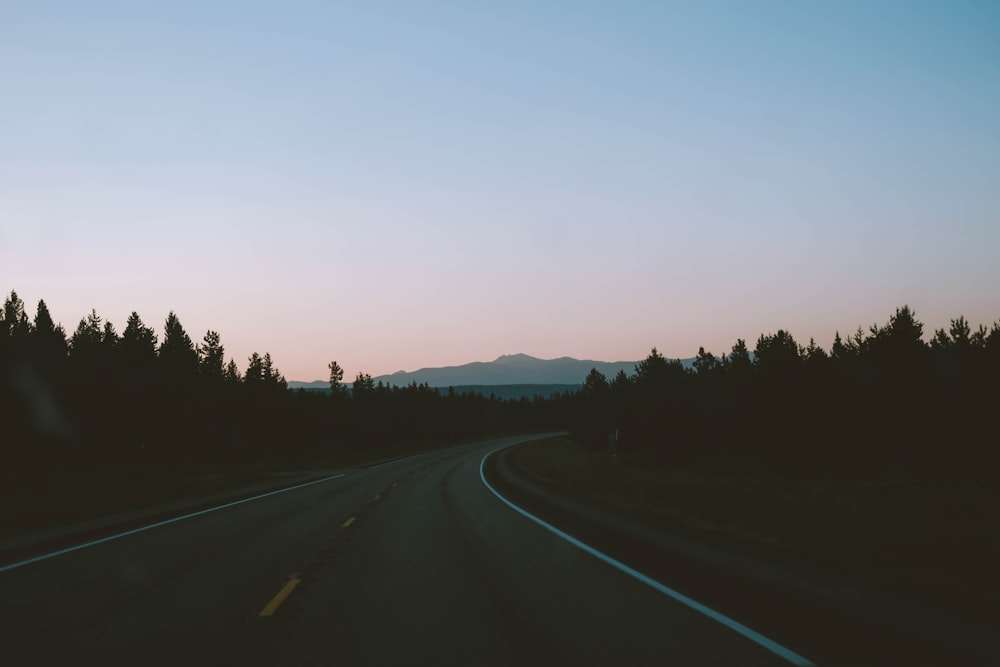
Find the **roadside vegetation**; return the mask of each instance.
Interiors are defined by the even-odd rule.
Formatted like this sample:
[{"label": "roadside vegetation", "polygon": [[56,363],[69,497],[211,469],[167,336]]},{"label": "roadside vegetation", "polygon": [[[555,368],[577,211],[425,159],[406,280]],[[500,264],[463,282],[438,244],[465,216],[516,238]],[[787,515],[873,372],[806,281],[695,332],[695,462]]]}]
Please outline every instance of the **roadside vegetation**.
[{"label": "roadside vegetation", "polygon": [[1000,505],[1000,492],[992,485],[945,478],[777,475],[757,467],[744,469],[695,462],[664,466],[637,452],[621,453],[614,461],[608,451],[583,448],[568,438],[553,438],[518,448],[512,456],[516,469],[563,493],[642,517],[666,530],[681,533],[738,553],[748,551],[764,558],[783,555],[840,570],[866,580],[956,604],[976,612],[1000,599],[1000,579],[994,567],[1000,555],[1000,543],[991,509]]},{"label": "roadside vegetation", "polygon": [[593,370],[576,396],[570,439],[523,447],[515,455],[519,467],[545,483],[627,510],[645,513],[709,539],[738,540],[789,553],[976,607],[1000,600],[1000,580],[994,564],[1000,559],[1000,521],[993,510],[1000,505],[997,477],[1000,449],[997,420],[1000,395],[1000,323],[973,329],[961,316],[925,340],[923,325],[906,305],[885,322],[842,339],[838,332],[830,352],[812,342],[801,346],[786,330],[760,336],[752,353],[741,339],[722,357],[701,349],[691,370],[652,351],[631,376],[621,373],[610,380]]}]

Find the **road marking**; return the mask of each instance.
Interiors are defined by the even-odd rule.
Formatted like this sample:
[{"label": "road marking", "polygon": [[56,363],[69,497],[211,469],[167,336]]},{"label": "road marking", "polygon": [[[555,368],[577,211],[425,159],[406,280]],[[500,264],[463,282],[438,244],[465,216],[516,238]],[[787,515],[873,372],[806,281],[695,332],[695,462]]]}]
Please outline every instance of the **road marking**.
[{"label": "road marking", "polygon": [[814,663],[733,619],[702,604],[634,569],[575,538],[525,510],[502,495],[486,480],[484,470],[486,460],[505,446],[484,455],[480,464],[480,476],[483,483],[495,496],[510,508],[575,546],[645,584],[692,609],[718,622],[784,659],[799,667],[815,667]]},{"label": "road marking", "polygon": [[273,615],[278,608],[297,586],[301,580],[297,578],[290,578],[283,587],[261,611],[258,617],[269,617]]},{"label": "road marking", "polygon": [[376,502],[380,500],[382,496],[380,495],[382,494],[376,494],[373,499],[373,502]]},{"label": "road marking", "polygon": [[349,518],[341,525],[341,528],[345,529],[349,527],[355,522],[356,519],[357,518],[353,516]]},{"label": "road marking", "polygon": [[0,567],[0,573],[4,572],[37,562],[97,545],[163,526],[260,499],[336,479],[346,477],[346,472],[336,475],[276,490],[191,513],[158,522],[73,546]]}]

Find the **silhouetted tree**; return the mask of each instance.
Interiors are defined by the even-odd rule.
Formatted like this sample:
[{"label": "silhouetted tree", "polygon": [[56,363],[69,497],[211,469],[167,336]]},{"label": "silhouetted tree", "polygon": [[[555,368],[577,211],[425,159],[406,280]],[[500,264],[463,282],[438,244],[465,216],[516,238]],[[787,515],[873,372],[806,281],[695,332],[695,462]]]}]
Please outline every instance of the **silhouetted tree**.
[{"label": "silhouetted tree", "polygon": [[78,360],[89,362],[98,358],[100,346],[104,335],[102,328],[102,318],[96,314],[96,310],[92,310],[89,315],[80,321],[70,340],[70,347],[71,357]]},{"label": "silhouetted tree", "polygon": [[719,360],[712,354],[706,351],[704,347],[700,347],[693,363],[696,372],[700,375],[708,375],[720,367]]},{"label": "silhouetted tree", "polygon": [[800,367],[801,359],[799,352],[799,347],[790,333],[779,329],[776,334],[761,335],[757,342],[754,362],[758,369],[767,377],[775,378],[780,381],[793,379]]},{"label": "silhouetted tree", "polygon": [[249,358],[248,365],[243,377],[244,383],[249,386],[253,386],[262,385],[264,380],[263,367],[263,360],[257,352],[253,352]]},{"label": "silhouetted tree", "polygon": [[0,334],[8,339],[12,348],[17,349],[26,345],[31,329],[31,325],[26,314],[23,302],[12,289],[4,304],[2,318],[0,318]]},{"label": "silhouetted tree", "polygon": [[269,388],[274,389],[287,389],[287,383],[284,377],[273,364],[271,357],[269,353],[265,353],[261,366],[263,384]]},{"label": "silhouetted tree", "polygon": [[164,324],[164,338],[159,350],[159,358],[161,365],[166,371],[169,377],[175,381],[184,381],[194,377],[197,373],[199,363],[198,354],[192,341],[174,312],[170,311]]},{"label": "silhouetted tree", "polygon": [[745,376],[752,372],[753,368],[753,363],[744,339],[737,339],[736,343],[732,346],[730,353],[726,359],[726,365],[727,373],[734,376]]},{"label": "silhouetted tree", "polygon": [[137,312],[133,311],[130,315],[120,341],[120,349],[124,359],[128,365],[145,369],[151,368],[156,358],[157,336],[152,327],[145,326]]},{"label": "silhouetted tree", "polygon": [[342,394],[345,390],[342,383],[344,375],[344,371],[337,361],[333,360],[328,364],[329,372],[329,382],[331,391],[335,396]]},{"label": "silhouetted tree", "polygon": [[374,393],[375,389],[374,382],[370,374],[359,372],[356,377],[352,386],[352,394],[355,398],[367,396]]},{"label": "silhouetted tree", "polygon": [[36,310],[36,314],[30,337],[31,357],[38,366],[38,370],[42,373],[51,381],[64,369],[68,352],[68,345],[63,327],[54,323],[44,300],[40,300]]},{"label": "silhouetted tree", "polygon": [[606,377],[595,368],[591,368],[578,395],[577,438],[594,448],[603,447],[609,431],[612,427],[611,403],[610,399],[611,389]]},{"label": "silhouetted tree", "polygon": [[235,385],[240,383],[242,379],[239,369],[232,357],[225,368],[224,377],[227,385]]},{"label": "silhouetted tree", "polygon": [[199,356],[200,371],[203,377],[213,382],[221,381],[224,377],[225,372],[224,365],[224,350],[219,333],[209,329],[203,338],[203,342],[197,349]]}]

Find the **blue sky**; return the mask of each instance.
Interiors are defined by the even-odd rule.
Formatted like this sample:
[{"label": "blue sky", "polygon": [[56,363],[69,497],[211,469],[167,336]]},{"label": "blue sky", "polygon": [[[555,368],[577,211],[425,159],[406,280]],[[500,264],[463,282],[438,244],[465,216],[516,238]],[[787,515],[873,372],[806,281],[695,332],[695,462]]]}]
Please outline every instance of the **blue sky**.
[{"label": "blue sky", "polygon": [[834,333],[882,321],[907,302],[931,331],[959,315],[989,325],[1000,315],[1000,4],[987,2],[192,3],[0,3],[0,288],[16,290],[31,306],[43,297],[68,330],[92,307],[122,328],[131,309],[159,328],[172,308],[195,339],[215,328],[241,367],[250,351],[268,351],[290,379],[323,378],[327,361],[338,358],[350,376],[480,360],[514,352],[611,360],[643,358],[654,345],[669,356],[692,357],[700,344],[721,354],[736,340],[783,328],[828,348]]}]

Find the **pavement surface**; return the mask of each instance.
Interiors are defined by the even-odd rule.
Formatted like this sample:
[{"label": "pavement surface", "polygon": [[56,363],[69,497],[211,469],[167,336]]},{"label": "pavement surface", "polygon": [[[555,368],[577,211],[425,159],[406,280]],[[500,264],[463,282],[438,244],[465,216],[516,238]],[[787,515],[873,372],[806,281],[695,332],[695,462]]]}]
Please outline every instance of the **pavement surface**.
[{"label": "pavement surface", "polygon": [[[35,551],[22,545],[16,561],[0,560],[0,662],[11,665],[86,664],[305,665],[468,664],[487,665],[605,665],[609,664],[756,665],[810,664],[802,648],[812,646],[771,619],[763,643],[743,633],[600,558],[514,509],[486,485],[492,474],[483,462],[489,453],[524,439],[499,439],[422,454],[368,468],[347,468],[289,490],[136,527],[54,550],[41,542]],[[752,626],[752,613],[732,621]],[[502,479],[492,478],[502,495]]]}]

